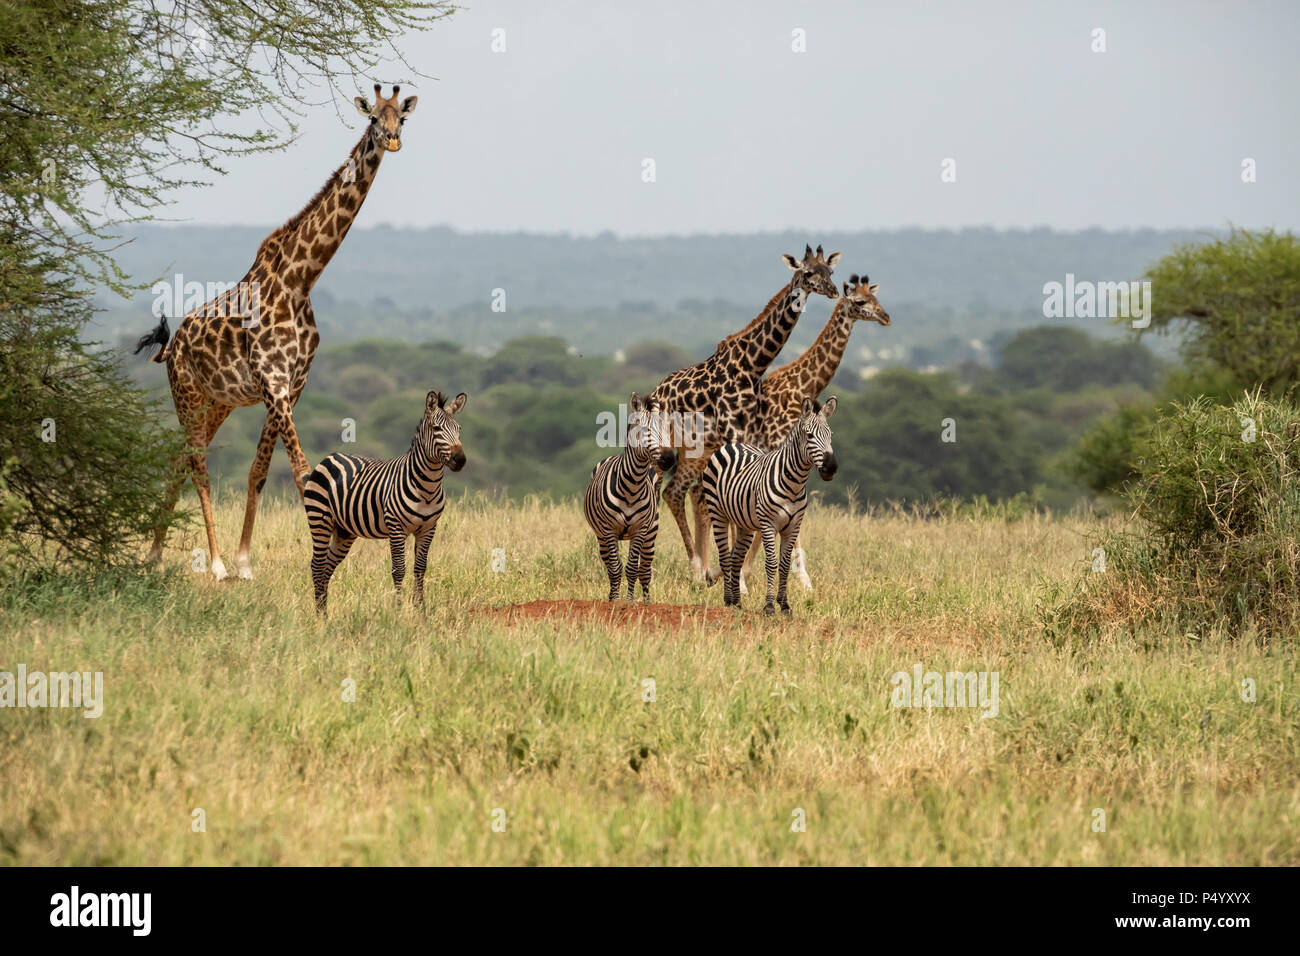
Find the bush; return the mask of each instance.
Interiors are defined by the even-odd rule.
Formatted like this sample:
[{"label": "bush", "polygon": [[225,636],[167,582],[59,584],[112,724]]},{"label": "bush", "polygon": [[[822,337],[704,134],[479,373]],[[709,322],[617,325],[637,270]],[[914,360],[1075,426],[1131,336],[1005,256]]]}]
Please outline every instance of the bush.
[{"label": "bush", "polygon": [[1252,631],[1277,637],[1293,633],[1300,621],[1300,409],[1288,402],[1266,400],[1256,391],[1227,406],[1204,399],[1173,405],[1155,420],[1135,460],[1135,475],[1124,491],[1134,526],[1105,535],[1102,541],[1104,573],[1091,573],[1066,602],[1049,611],[1049,624],[1103,630],[1155,622],[1192,631]]}]

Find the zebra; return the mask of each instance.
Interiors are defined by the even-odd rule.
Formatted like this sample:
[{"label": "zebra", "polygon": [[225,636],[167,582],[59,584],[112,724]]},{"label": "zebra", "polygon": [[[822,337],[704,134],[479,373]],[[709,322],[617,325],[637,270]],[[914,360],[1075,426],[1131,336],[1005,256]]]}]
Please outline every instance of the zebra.
[{"label": "zebra", "polygon": [[[756,532],[761,533],[766,553],[767,587],[765,613],[774,613],[774,581],[778,566],[777,537],[781,540],[779,558],[779,584],[775,598],[784,613],[791,614],[786,592],[791,555],[807,503],[806,483],[811,469],[816,468],[823,480],[831,480],[838,467],[827,422],[838,404],[834,396],[821,406],[812,398],[803,399],[800,416],[782,444],[770,452],[748,444],[726,444],[712,455],[702,479],[703,491],[722,565],[725,605],[740,606],[739,571]],[[729,547],[728,533],[731,526],[736,528],[735,544]]]},{"label": "zebra", "polygon": [[329,580],[358,537],[389,540],[391,554],[392,576],[399,602],[404,575],[406,536],[415,535],[414,601],[423,607],[423,587],[428,551],[445,504],[442,483],[444,466],[457,473],[466,463],[455,415],[462,410],[468,397],[462,392],[449,402],[440,391],[428,392],[424,414],[406,454],[388,461],[338,453],[325,459],[311,473],[304,484],[304,502],[313,545],[311,568],[317,612],[325,613]]},{"label": "zebra", "polygon": [[630,414],[626,446],[620,454],[604,459],[594,467],[583,501],[584,517],[595,534],[609,578],[609,601],[618,601],[623,572],[618,541],[630,540],[626,573],[629,601],[634,601],[636,582],[640,580],[643,600],[648,603],[653,558],[659,519],[659,473],[673,468],[676,460],[662,407],[657,401],[644,400],[633,391],[629,403]]}]

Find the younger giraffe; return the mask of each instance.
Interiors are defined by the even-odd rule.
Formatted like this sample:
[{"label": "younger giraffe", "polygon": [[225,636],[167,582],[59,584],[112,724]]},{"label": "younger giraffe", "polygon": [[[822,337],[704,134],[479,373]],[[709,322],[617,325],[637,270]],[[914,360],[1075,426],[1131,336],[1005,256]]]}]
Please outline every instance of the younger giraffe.
[{"label": "younger giraffe", "polygon": [[[698,481],[713,453],[724,444],[744,441],[757,421],[760,379],[783,348],[802,311],[809,294],[819,294],[834,299],[839,295],[830,273],[841,257],[840,251],[825,256],[820,245],[815,252],[807,245],[803,259],[785,253],[782,258],[795,275],[745,328],[721,341],[710,358],[667,376],[650,395],[680,427],[675,429],[674,440],[677,451],[677,467],[664,492],[664,499],[673,513],[685,546],[694,581],[704,583],[708,566],[709,518]],[[686,517],[685,500],[688,492],[692,499],[695,523],[694,540]]]},{"label": "younger giraffe", "polygon": [[[833,310],[830,319],[813,344],[795,360],[774,371],[759,384],[759,416],[748,442],[768,450],[776,449],[784,442],[794,424],[799,420],[804,399],[815,399],[827,388],[839,367],[855,322],[866,320],[888,327],[892,320],[875,296],[880,284],[870,284],[868,276],[851,276]],[[806,555],[796,537],[793,554],[795,575],[803,588],[810,591],[813,587],[806,571]],[[741,593],[747,593],[745,579],[758,548],[756,539],[745,556],[740,578]]]},{"label": "younger giraffe", "polygon": [[[251,268],[238,285],[185,316],[170,341],[167,320],[139,340],[136,353],[156,345],[164,346],[152,361],[165,363],[177,415],[192,451],[182,462],[193,477],[205,522],[212,574],[219,581],[228,576],[217,545],[206,463],[206,449],[233,408],[265,403],[267,414],[249,477],[245,517],[236,564],[239,578],[251,578],[250,544],[259,500],[277,439],[283,441],[300,496],[309,467],[296,432],[291,411],[302,393],[319,339],[309,296],[312,288],[347,234],[373,182],[383,154],[400,150],[402,126],[417,104],[416,95],[399,102],[397,85],[387,100],[376,83],[374,107],[359,95],[353,102],[370,124],[344,163],[299,213],[263,239]],[[166,512],[173,510],[186,474],[179,466],[166,500]],[[166,533],[165,523],[156,530],[149,560],[159,560]]]}]

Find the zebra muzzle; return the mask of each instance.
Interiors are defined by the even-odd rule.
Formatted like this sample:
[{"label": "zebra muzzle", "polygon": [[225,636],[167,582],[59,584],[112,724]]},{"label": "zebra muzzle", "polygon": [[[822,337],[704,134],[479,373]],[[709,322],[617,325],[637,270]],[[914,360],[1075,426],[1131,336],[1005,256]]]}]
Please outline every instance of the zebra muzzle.
[{"label": "zebra muzzle", "polygon": [[831,480],[838,470],[838,463],[833,453],[827,453],[823,458],[822,464],[819,470],[820,477],[825,481]]}]

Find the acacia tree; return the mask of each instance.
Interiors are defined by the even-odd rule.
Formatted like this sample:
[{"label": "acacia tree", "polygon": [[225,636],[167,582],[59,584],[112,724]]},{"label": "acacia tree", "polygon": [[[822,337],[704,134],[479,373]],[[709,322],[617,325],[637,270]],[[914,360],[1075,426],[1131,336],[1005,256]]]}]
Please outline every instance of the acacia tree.
[{"label": "acacia tree", "polygon": [[[1,551],[40,564],[63,558],[99,562],[135,560],[139,538],[156,525],[171,461],[180,448],[178,435],[161,425],[152,402],[130,386],[114,355],[85,340],[96,289],[126,295],[135,287],[113,262],[121,226],[151,218],[181,189],[208,185],[230,158],[284,148],[297,134],[295,120],[308,108],[348,100],[359,80],[383,59],[405,63],[394,43],[405,32],[427,28],[455,9],[440,0],[327,0],[309,4],[278,0],[3,0],[0,4],[0,364],[0,531],[10,539]],[[236,116],[255,119],[253,128],[235,132],[229,122]]]},{"label": "acacia tree", "polygon": [[1152,282],[1152,320],[1148,331],[1167,332],[1175,328],[1183,333],[1182,356],[1193,368],[1227,371],[1242,390],[1263,389],[1267,394],[1282,395],[1300,383],[1300,248],[1293,234],[1233,229],[1228,237],[1199,244],[1183,244],[1152,266],[1144,276]]}]

